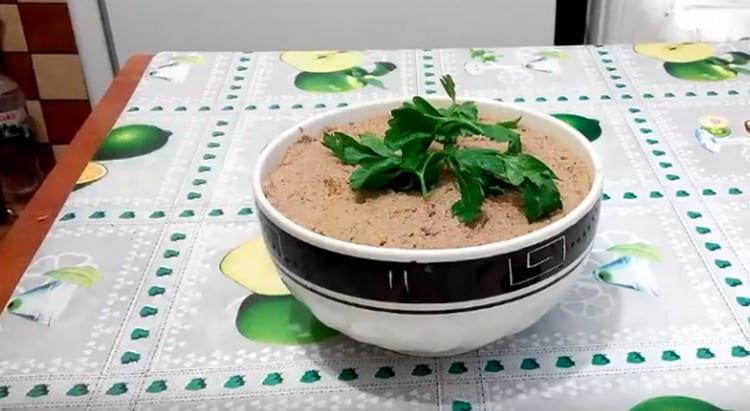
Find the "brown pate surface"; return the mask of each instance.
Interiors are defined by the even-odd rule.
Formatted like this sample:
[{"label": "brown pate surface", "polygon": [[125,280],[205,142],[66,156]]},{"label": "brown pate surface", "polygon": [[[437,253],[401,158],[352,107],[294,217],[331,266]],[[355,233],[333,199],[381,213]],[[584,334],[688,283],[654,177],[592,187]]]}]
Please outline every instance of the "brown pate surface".
[{"label": "brown pate surface", "polygon": [[[532,154],[547,164],[559,178],[556,183],[561,195],[563,209],[544,219],[529,224],[524,214],[522,194],[515,190],[508,190],[504,195],[487,197],[482,204],[482,215],[472,224],[464,224],[451,214],[451,205],[460,198],[460,193],[450,173],[444,173],[440,181],[424,199],[419,191],[411,192],[382,191],[378,192],[353,192],[348,186],[348,178],[355,166],[345,165],[321,144],[322,136],[304,136],[289,147],[279,167],[270,174],[264,183],[264,191],[271,204],[291,220],[315,232],[329,237],[360,244],[393,248],[428,249],[465,247],[506,240],[538,229],[564,216],[583,200],[591,187],[591,179],[583,160],[549,136],[524,128],[522,120],[520,128],[523,152]],[[366,132],[383,135],[387,127],[387,116],[381,116],[360,123],[331,128],[354,136]],[[504,150],[506,145],[489,141],[482,137],[462,137],[458,145]]]}]

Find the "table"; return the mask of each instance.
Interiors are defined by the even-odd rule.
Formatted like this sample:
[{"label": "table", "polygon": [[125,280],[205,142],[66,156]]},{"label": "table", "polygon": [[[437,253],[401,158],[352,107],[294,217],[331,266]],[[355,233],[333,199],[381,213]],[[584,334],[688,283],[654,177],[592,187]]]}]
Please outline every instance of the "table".
[{"label": "table", "polygon": [[[0,295],[4,302],[13,294],[0,322],[0,406],[42,408],[316,410],[340,409],[493,410],[583,409],[690,410],[702,401],[723,409],[746,409],[750,375],[750,212],[748,198],[750,174],[750,44],[741,42],[664,47],[640,45],[344,52],[323,56],[309,54],[168,52],[132,58],[74,140],[69,150],[0,247],[4,283]],[[437,79],[446,72],[454,75],[459,95],[525,104],[556,115],[583,131],[600,154],[606,171],[601,224],[590,263],[562,303],[529,329],[465,355],[443,358],[406,357],[352,341],[322,327],[310,332],[314,320],[289,297],[247,282],[265,258],[255,244],[259,233],[249,183],[253,160],[269,140],[293,123],[319,112],[384,97],[441,93]],[[112,125],[120,141],[99,150],[94,165],[86,165]],[[87,181],[78,179],[85,166]]]}]

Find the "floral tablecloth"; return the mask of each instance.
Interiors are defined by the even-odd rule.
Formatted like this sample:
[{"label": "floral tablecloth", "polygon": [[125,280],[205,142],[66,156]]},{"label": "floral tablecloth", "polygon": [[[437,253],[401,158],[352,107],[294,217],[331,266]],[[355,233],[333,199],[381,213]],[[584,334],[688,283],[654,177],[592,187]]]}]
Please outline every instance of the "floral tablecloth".
[{"label": "floral tablecloth", "polygon": [[[750,43],[707,44],[374,51],[189,53],[162,52],[154,58],[109,137],[85,171],[32,262],[0,320],[0,408],[327,410],[601,410],[750,410],[750,47]],[[564,300],[533,327],[468,354],[447,358],[406,357],[352,341],[319,323],[287,293],[263,254],[250,184],[253,163],[261,149],[281,131],[306,117],[332,109],[389,96],[441,94],[438,78],[450,72],[461,94],[528,105],[555,115],[582,131],[602,157],[605,171],[605,190],[600,228],[591,260]]]}]

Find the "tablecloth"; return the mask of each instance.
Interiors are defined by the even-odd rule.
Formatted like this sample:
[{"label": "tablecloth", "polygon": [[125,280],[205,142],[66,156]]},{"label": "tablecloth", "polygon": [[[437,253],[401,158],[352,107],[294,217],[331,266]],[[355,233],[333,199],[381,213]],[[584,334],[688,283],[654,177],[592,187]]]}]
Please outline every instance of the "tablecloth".
[{"label": "tablecloth", "polygon": [[[165,52],[155,55],[110,136],[85,171],[23,277],[0,321],[0,408],[315,410],[455,410],[645,410],[750,409],[750,183],[750,43],[701,44],[295,52]],[[315,333],[306,328],[315,321],[291,296],[251,285],[259,233],[250,180],[257,153],[281,131],[308,117],[332,109],[392,96],[441,95],[440,75],[453,75],[460,96],[520,103],[558,116],[583,132],[602,158],[605,178],[601,221],[592,257],[565,299],[532,327],[467,354],[444,358],[407,357],[351,340],[318,324]]]}]

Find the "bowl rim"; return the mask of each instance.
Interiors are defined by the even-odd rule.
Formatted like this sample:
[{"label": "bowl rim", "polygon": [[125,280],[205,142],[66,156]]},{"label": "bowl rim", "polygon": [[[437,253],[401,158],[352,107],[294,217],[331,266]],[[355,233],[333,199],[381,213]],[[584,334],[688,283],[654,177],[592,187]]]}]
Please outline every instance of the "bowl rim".
[{"label": "bowl rim", "polygon": [[[253,195],[257,209],[274,224],[289,235],[315,246],[336,253],[360,258],[383,261],[431,263],[473,260],[505,254],[537,244],[560,233],[580,220],[598,203],[601,197],[603,179],[600,160],[591,143],[578,131],[564,122],[537,110],[515,104],[485,99],[457,98],[457,101],[474,101],[481,110],[482,106],[500,106],[516,112],[525,117],[530,117],[549,123],[563,130],[583,147],[593,170],[593,177],[588,193],[580,203],[565,216],[541,228],[513,238],[480,245],[461,247],[429,249],[411,249],[365,245],[338,239],[313,232],[288,218],[271,204],[263,190],[262,173],[271,154],[299,134],[300,130],[328,119],[333,119],[345,112],[381,106],[392,106],[411,100],[412,96],[399,96],[340,108],[315,115],[287,129],[273,138],[269,144],[262,150],[254,166],[252,178]],[[433,103],[448,103],[451,99],[441,96],[435,97],[421,96]]]}]

